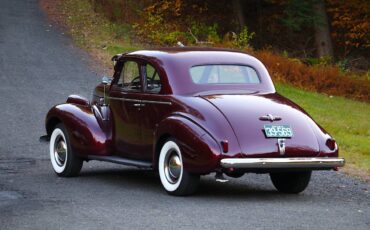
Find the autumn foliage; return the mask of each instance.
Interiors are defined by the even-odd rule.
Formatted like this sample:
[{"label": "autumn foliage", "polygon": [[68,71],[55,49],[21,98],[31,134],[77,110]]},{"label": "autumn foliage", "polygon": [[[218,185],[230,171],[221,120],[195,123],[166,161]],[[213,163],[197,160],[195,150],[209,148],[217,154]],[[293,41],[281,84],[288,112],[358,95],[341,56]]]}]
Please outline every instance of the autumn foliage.
[{"label": "autumn foliage", "polygon": [[357,76],[351,76],[341,73],[339,68],[335,66],[326,65],[309,66],[296,59],[292,59],[278,55],[266,50],[259,51],[255,51],[253,54],[265,64],[269,71],[274,81],[289,84],[304,89],[324,93],[328,95],[344,96],[350,98],[370,102],[370,83],[368,78],[364,76],[360,78]]},{"label": "autumn foliage", "polygon": [[[139,0],[135,1],[127,0],[90,0],[98,11],[102,12],[111,20],[117,23],[133,25],[133,40],[151,46],[174,46],[179,41],[188,46],[197,45],[223,47],[245,50],[254,54],[267,66],[275,82],[283,82],[304,89],[332,95],[343,96],[369,102],[370,98],[369,58],[370,42],[370,23],[369,18],[370,2],[366,0],[325,0],[332,38],[338,60],[334,57],[315,58],[314,31],[309,25],[313,23],[319,23],[321,19],[311,14],[310,6],[319,0],[300,1],[296,0],[277,0],[241,1],[244,7],[245,27],[241,27],[236,16],[233,1],[223,0],[212,1],[208,0],[201,1],[197,0]],[[363,71],[354,73],[347,69],[350,64],[353,69]],[[361,56],[350,57],[354,53]],[[292,25],[299,26],[294,30]]]},{"label": "autumn foliage", "polygon": [[356,0],[346,1],[332,0],[328,0],[328,12],[330,13],[332,21],[331,25],[332,29],[332,34],[333,40],[337,43],[337,47],[342,51],[342,55],[343,57],[347,56],[352,51],[357,48],[364,48],[362,49],[370,48],[370,1]]}]

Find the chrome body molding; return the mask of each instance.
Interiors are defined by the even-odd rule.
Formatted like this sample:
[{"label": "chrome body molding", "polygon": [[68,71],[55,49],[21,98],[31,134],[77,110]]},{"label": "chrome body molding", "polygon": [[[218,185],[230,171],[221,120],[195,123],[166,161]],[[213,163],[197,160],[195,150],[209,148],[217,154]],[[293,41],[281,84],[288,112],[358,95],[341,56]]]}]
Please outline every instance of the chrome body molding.
[{"label": "chrome body molding", "polygon": [[140,103],[142,101],[138,99],[121,98],[117,97],[107,97],[108,99],[113,100],[117,100],[131,102],[136,102]]},{"label": "chrome body molding", "polygon": [[221,160],[221,166],[224,168],[239,168],[243,169],[274,168],[279,168],[283,169],[288,168],[308,168],[323,169],[327,169],[344,166],[345,162],[344,158],[330,157],[313,157],[315,158],[307,157],[308,158],[302,157],[304,158],[226,158]]},{"label": "chrome body molding", "polygon": [[163,101],[159,101],[143,100],[135,99],[125,98],[111,97],[107,97],[108,99],[115,100],[119,100],[123,101],[139,103],[148,104],[155,104],[168,105],[172,105],[172,103],[171,102]]},{"label": "chrome body molding", "polygon": [[159,104],[168,105],[172,105],[172,104],[171,102],[163,101],[157,101],[145,100],[141,100],[142,103],[151,104]]}]

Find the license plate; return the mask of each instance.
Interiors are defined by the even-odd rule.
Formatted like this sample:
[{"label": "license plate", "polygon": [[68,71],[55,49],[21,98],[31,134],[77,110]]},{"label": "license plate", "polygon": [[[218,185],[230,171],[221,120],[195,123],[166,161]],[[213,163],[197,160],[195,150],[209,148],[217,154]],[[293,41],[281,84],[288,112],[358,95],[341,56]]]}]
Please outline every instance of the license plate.
[{"label": "license plate", "polygon": [[291,125],[264,125],[264,130],[266,137],[271,138],[289,138],[293,136],[293,132],[290,126]]}]

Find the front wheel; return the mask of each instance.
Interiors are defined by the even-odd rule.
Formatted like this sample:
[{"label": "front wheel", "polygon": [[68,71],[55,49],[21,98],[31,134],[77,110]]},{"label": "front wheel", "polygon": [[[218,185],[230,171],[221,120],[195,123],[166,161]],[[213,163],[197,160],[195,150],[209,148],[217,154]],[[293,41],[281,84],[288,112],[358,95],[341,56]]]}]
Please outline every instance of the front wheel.
[{"label": "front wheel", "polygon": [[181,196],[190,195],[196,192],[199,183],[200,177],[199,175],[190,173],[184,168],[183,163],[182,155],[180,149],[175,140],[169,138],[162,147],[160,153],[158,164],[158,169],[161,182],[164,188],[168,194],[173,195]]},{"label": "front wheel", "polygon": [[80,171],[83,164],[83,160],[75,155],[72,151],[68,134],[63,124],[59,123],[54,129],[51,136],[50,141],[50,157],[53,168],[55,172],[58,176],[65,177],[70,177],[78,175]]},{"label": "front wheel", "polygon": [[296,194],[301,192],[305,190],[308,185],[310,181],[312,171],[306,171],[304,172],[300,172],[278,173],[270,173],[270,177],[273,184],[278,191],[284,193]]}]

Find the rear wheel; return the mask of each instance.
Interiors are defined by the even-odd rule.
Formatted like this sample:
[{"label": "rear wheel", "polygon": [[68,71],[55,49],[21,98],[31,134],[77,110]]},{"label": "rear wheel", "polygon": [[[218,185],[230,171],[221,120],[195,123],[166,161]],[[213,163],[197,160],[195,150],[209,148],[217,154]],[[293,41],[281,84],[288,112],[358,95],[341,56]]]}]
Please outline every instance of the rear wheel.
[{"label": "rear wheel", "polygon": [[83,164],[83,160],[75,155],[72,151],[68,134],[63,124],[59,122],[59,124],[55,126],[50,139],[50,157],[53,168],[55,172],[58,176],[64,177],[68,177],[77,176],[80,171]]},{"label": "rear wheel", "polygon": [[160,153],[158,164],[158,169],[160,177],[161,182],[165,190],[171,195],[183,196],[190,195],[196,192],[199,183],[200,177],[199,175],[190,173],[184,168],[183,164],[182,155],[180,149],[175,140],[169,138],[162,147]]},{"label": "rear wheel", "polygon": [[278,191],[283,193],[287,193],[296,194],[301,192],[305,190],[308,185],[310,181],[312,171],[306,171],[304,172],[300,172],[278,173],[270,173],[270,177],[273,184]]}]

